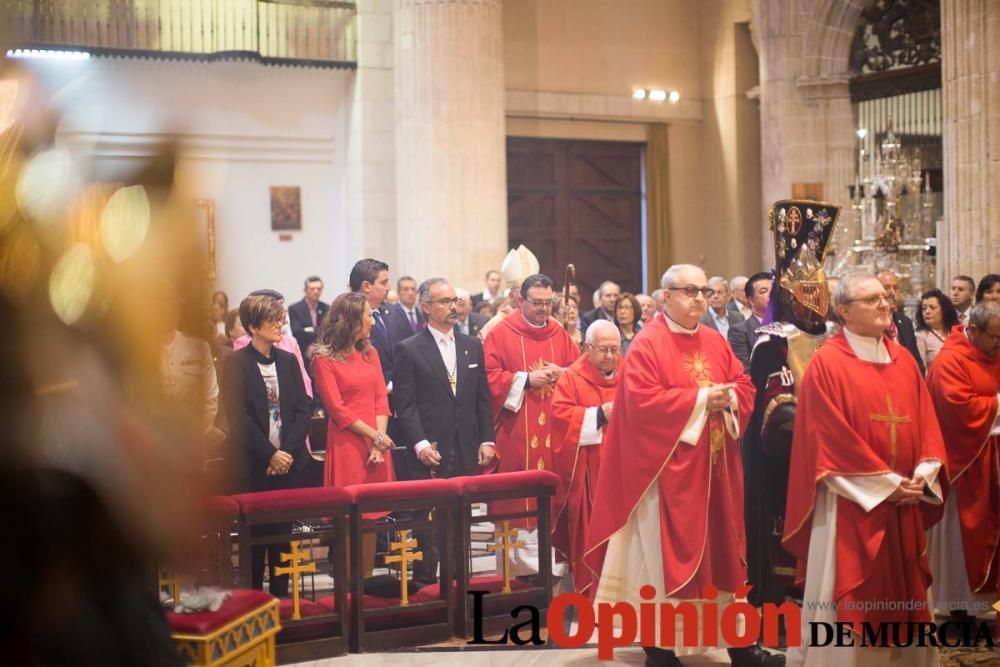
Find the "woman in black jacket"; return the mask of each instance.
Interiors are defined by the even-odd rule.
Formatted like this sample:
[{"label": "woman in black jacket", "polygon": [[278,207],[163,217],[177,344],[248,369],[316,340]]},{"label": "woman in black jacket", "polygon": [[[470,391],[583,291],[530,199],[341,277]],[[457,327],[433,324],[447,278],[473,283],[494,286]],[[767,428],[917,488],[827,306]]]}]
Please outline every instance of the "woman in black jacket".
[{"label": "woman in black jacket", "polygon": [[[286,315],[281,300],[271,295],[252,295],[243,300],[240,306],[240,320],[252,339],[251,344],[229,356],[225,362],[223,377],[223,399],[235,456],[241,491],[262,491],[292,488],[300,485],[309,457],[305,442],[310,423],[310,405],[296,357],[276,347]],[[279,597],[287,595],[288,575],[275,577],[274,568],[280,565],[282,545],[254,547],[252,551],[253,587],[262,588],[265,549],[270,570],[269,591]],[[255,531],[257,535],[286,530],[288,526],[270,525]]]}]

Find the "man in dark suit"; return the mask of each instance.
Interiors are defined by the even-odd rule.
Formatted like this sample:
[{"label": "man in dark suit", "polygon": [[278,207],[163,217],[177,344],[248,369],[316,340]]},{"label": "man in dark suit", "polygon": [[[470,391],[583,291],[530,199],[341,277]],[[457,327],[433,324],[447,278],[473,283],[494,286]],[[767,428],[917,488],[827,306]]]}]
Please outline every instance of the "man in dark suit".
[{"label": "man in dark suit", "polygon": [[402,276],[397,281],[398,304],[403,312],[407,327],[409,328],[411,335],[420,331],[425,325],[425,317],[420,311],[417,301],[417,283],[415,279],[410,276]]},{"label": "man in dark suit", "polygon": [[362,294],[371,307],[374,324],[371,331],[370,340],[378,355],[387,387],[391,387],[393,371],[393,346],[399,340],[397,332],[395,339],[390,332],[388,321],[390,310],[383,305],[390,286],[388,264],[376,259],[367,258],[357,261],[350,273],[349,284],[351,291]]},{"label": "man in dark suit", "polygon": [[772,277],[769,272],[759,272],[749,278],[744,288],[746,296],[751,308],[751,316],[746,320],[730,327],[727,339],[734,353],[744,365],[745,370],[749,370],[751,353],[758,336],[755,330],[760,327],[770,297]]},{"label": "man in dark suit", "polygon": [[455,331],[469,336],[478,337],[480,331],[488,320],[488,318],[472,310],[472,302],[467,291],[462,289],[455,289],[456,296],[459,300],[456,308],[458,316],[455,326]]},{"label": "man in dark suit", "polygon": [[[393,405],[396,418],[396,443],[405,448],[405,464],[396,468],[408,479],[446,478],[476,474],[479,466],[489,465],[495,458],[494,434],[482,344],[479,339],[454,331],[458,317],[456,291],[444,278],[433,278],[424,282],[419,288],[419,304],[429,323],[427,328],[397,344],[395,350]],[[415,580],[431,581],[436,576],[438,544],[429,534],[416,530],[415,534],[426,556],[414,569]]]},{"label": "man in dark suit", "polygon": [[609,281],[605,281],[600,286],[598,290],[599,306],[593,310],[582,313],[580,317],[580,330],[581,336],[585,337],[586,333],[586,328],[593,322],[598,319],[604,319],[615,323],[615,311],[617,306],[617,302],[621,292],[620,288],[616,283]]},{"label": "man in dark suit", "polygon": [[307,349],[315,341],[320,324],[328,309],[328,305],[320,300],[324,285],[322,279],[317,276],[310,276],[305,280],[304,291],[304,298],[290,306],[288,311],[290,328],[293,336],[298,342],[303,359],[308,360]]},{"label": "man in dark suit", "polygon": [[472,308],[477,309],[480,303],[487,301],[491,302],[496,298],[501,295],[501,272],[494,270],[489,270],[485,277],[485,290],[472,296]]},{"label": "man in dark suit", "polygon": [[876,275],[885,290],[889,303],[892,316],[892,324],[885,334],[907,349],[915,358],[922,374],[926,373],[922,358],[917,347],[913,323],[905,314],[897,310],[898,298],[898,277],[891,271],[885,270]]},{"label": "man in dark suit", "polygon": [[707,286],[715,290],[712,297],[708,301],[708,307],[701,323],[719,332],[723,337],[728,339],[728,333],[731,326],[744,321],[743,316],[737,311],[731,311],[726,307],[730,296],[727,282],[723,277],[713,276],[707,281]]}]

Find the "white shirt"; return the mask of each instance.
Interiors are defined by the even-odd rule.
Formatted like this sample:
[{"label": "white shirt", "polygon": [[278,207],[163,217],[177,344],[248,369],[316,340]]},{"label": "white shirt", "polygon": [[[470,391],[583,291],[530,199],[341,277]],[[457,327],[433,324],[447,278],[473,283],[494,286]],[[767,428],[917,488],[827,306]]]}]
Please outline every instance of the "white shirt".
[{"label": "white shirt", "polygon": [[726,309],[723,309],[723,315],[719,316],[715,311],[714,308],[709,307],[708,312],[715,324],[717,329],[723,338],[727,338],[730,326]]},{"label": "white shirt", "polygon": [[280,413],[280,398],[278,378],[275,363],[267,364],[257,363],[258,367],[265,385],[268,405],[269,424],[268,440],[276,449],[280,449],[280,436],[282,423]]}]

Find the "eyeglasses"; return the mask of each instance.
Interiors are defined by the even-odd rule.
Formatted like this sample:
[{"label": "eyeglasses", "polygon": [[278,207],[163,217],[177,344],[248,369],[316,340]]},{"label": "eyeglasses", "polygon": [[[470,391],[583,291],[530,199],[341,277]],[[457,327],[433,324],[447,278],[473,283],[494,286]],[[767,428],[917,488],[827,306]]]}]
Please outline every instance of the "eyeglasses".
[{"label": "eyeglasses", "polygon": [[688,297],[694,299],[700,292],[706,300],[712,298],[716,291],[712,288],[708,287],[699,287],[692,285],[687,285],[689,286],[666,288],[670,291],[682,291]]},{"label": "eyeglasses", "polygon": [[848,300],[847,304],[858,302],[870,307],[880,305],[882,301],[888,304],[889,300],[885,294],[876,294],[871,296]]},{"label": "eyeglasses", "polygon": [[611,356],[618,355],[620,351],[620,346],[609,346],[595,347],[591,346],[598,354],[606,356]]},{"label": "eyeglasses", "polygon": [[459,304],[463,300],[456,298],[441,298],[443,299],[432,300],[427,303],[434,304],[440,304],[448,307]]},{"label": "eyeglasses", "polygon": [[531,306],[537,308],[551,308],[553,304],[553,299],[542,300],[538,300],[529,298],[525,298],[525,302]]}]

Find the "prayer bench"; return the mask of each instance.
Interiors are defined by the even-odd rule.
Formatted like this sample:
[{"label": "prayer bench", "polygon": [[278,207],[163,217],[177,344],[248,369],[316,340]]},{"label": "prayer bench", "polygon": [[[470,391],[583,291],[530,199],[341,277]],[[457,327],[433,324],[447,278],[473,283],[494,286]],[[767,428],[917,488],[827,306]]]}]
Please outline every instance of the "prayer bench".
[{"label": "prayer bench", "polygon": [[[280,629],[277,600],[263,591],[247,590],[228,590],[229,596],[215,612],[176,613],[169,610],[166,615],[178,653],[188,664],[200,667],[242,667],[246,665],[273,665],[275,660],[275,636]],[[205,550],[199,568],[198,583],[232,588],[231,534],[239,513],[239,505],[228,497],[210,497],[205,506],[203,537]],[[173,573],[160,569],[160,590],[166,589],[175,606],[180,592],[179,580]]]},{"label": "prayer bench", "polygon": [[[552,593],[551,501],[560,479],[556,474],[541,469],[515,472],[453,478],[461,494],[458,525],[454,550],[458,556],[455,561],[456,599],[455,634],[460,637],[469,637],[473,630],[475,605],[468,591],[487,591],[482,598],[482,628],[485,633],[500,632],[509,627],[513,619],[511,613],[516,606],[527,605],[538,609],[543,624]],[[497,575],[473,576],[471,564],[473,505],[486,502],[488,509],[485,515],[475,517],[475,522],[491,521],[494,525],[494,542],[488,550],[503,553],[503,566]],[[509,551],[524,544],[518,542],[516,536],[518,529],[510,527],[510,522],[526,518],[536,519],[539,537],[539,574],[529,582],[511,577]],[[501,512],[492,508],[493,501],[532,499],[525,511]]]},{"label": "prayer bench", "polygon": [[[354,485],[346,488],[352,499],[350,518],[351,544],[351,650],[355,652],[381,651],[448,640],[453,636],[454,599],[446,586],[430,585],[410,595],[408,583],[412,561],[424,559],[422,551],[415,550],[416,540],[412,538],[412,530],[417,527],[443,531],[445,550],[441,555],[439,582],[451,581],[451,564],[454,559],[450,553],[454,539],[454,517],[458,504],[458,486],[450,479],[431,479]],[[384,529],[364,519],[364,515],[391,511],[399,513],[396,525],[401,539],[392,542],[387,563],[400,563],[399,597],[387,598],[365,594],[365,582],[361,568],[363,556],[362,536]],[[432,509],[431,516],[420,518],[421,513]]]},{"label": "prayer bench", "polygon": [[[289,563],[279,569],[278,574],[289,574],[289,589],[291,597],[277,601],[282,628],[277,637],[277,663],[284,664],[346,654],[348,649],[349,619],[346,610],[346,596],[335,595],[339,590],[347,591],[347,515],[350,509],[350,496],[344,489],[333,487],[312,487],[241,494],[232,497],[240,506],[239,531],[239,569],[241,586],[248,588],[252,585],[252,547],[278,544],[289,546],[288,552],[282,551],[282,563]],[[328,558],[334,589],[326,605],[317,601],[314,586],[311,600],[301,594],[300,574],[317,572],[316,562],[303,562],[315,547],[329,547]],[[309,532],[297,531],[296,524],[310,524]],[[253,528],[271,526],[266,535],[255,532]]]}]

